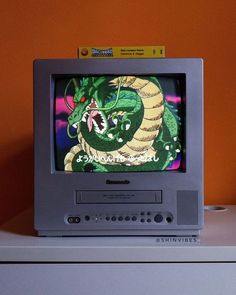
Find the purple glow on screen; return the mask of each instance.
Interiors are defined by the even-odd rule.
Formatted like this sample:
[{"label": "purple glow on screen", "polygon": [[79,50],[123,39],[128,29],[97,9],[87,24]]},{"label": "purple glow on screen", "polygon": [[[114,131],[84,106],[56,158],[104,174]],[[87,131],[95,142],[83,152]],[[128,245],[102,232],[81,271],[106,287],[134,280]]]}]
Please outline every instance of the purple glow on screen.
[{"label": "purple glow on screen", "polygon": [[178,170],[180,168],[181,160],[179,157],[178,159],[174,160],[170,166],[166,168],[168,169],[165,170]]},{"label": "purple glow on screen", "polygon": [[166,95],[165,98],[167,102],[170,102],[176,104],[180,104],[181,102],[181,97],[177,96],[174,96]]},{"label": "purple glow on screen", "polygon": [[[60,115],[65,114],[66,114],[68,117],[71,111],[67,108],[67,107],[65,103],[64,98],[60,97],[56,97],[55,103],[56,101],[55,110],[55,114],[60,117]],[[55,123],[56,133],[58,133],[63,129],[65,130],[67,126],[68,123],[67,120],[59,118],[56,118]],[[67,100],[70,105],[72,106],[74,105],[73,100],[73,96],[67,96]]]},{"label": "purple glow on screen", "polygon": [[[56,97],[56,108],[55,112],[56,110],[56,115],[60,114],[61,113],[65,113],[70,114],[71,111],[68,109],[65,103],[65,102],[64,98],[60,97]],[[73,96],[67,96],[67,100],[70,106],[71,104],[72,108],[74,104],[73,101]]]}]

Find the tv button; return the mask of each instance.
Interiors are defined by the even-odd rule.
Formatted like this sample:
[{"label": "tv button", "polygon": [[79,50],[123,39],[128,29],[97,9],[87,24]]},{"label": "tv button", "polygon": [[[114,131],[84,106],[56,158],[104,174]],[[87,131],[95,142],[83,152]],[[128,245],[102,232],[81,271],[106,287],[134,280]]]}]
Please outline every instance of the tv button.
[{"label": "tv button", "polygon": [[161,214],[157,214],[154,218],[154,221],[157,223],[161,223],[163,220],[163,216]]},{"label": "tv button", "polygon": [[74,218],[72,217],[68,217],[67,221],[69,222],[67,223],[71,223],[69,224],[74,223]]},{"label": "tv button", "polygon": [[75,223],[79,223],[80,222],[80,218],[79,217],[75,217],[74,220]]}]

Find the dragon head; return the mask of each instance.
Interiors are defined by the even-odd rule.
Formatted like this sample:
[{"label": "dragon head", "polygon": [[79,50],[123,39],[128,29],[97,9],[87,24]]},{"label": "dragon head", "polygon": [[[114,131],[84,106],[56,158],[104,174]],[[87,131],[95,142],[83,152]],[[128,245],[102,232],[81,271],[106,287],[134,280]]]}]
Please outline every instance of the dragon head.
[{"label": "dragon head", "polygon": [[110,85],[113,80],[111,77],[102,76],[104,77],[91,77],[81,78],[80,80],[74,79],[75,92],[74,97],[74,103],[76,106],[72,111],[68,118],[67,132],[69,137],[75,138],[80,134],[83,138],[90,146],[99,150],[103,150],[110,151],[118,149],[132,139],[135,132],[140,125],[143,117],[143,107],[140,98],[135,91],[123,89],[121,89],[122,83],[122,78],[117,80],[117,85]]},{"label": "dragon head", "polygon": [[[80,86],[78,86],[78,82],[74,78],[75,92],[73,101],[76,106],[68,118],[68,126],[67,130],[68,136],[72,138],[77,136],[79,129],[80,131],[81,124],[87,124],[88,131],[91,132],[93,128],[97,133],[103,134],[107,128],[107,121],[104,113],[99,109],[103,106],[101,100],[99,100],[97,90],[98,86],[103,82],[103,78],[95,78],[95,77],[91,79],[87,78],[82,78],[80,81]],[[76,129],[75,135],[71,135],[71,127]]]}]

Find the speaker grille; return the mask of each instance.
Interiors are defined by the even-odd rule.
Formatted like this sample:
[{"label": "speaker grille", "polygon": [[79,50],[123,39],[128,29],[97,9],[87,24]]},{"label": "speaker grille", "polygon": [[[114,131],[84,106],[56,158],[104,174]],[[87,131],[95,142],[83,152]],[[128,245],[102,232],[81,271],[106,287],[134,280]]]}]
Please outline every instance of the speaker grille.
[{"label": "speaker grille", "polygon": [[177,191],[177,224],[180,225],[197,225],[198,223],[198,191],[189,191],[185,190],[187,191]]}]

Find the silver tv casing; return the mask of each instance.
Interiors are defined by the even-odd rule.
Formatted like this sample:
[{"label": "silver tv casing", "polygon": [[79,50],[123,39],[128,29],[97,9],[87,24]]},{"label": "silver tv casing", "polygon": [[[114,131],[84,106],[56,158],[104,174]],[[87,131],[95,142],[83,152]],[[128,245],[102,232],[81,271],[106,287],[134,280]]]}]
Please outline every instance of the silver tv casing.
[{"label": "silver tv casing", "polygon": [[[34,169],[35,191],[34,195],[35,217],[35,228],[40,236],[149,236],[195,236],[203,226],[203,197],[204,193],[203,180],[203,60],[195,58],[164,59],[106,59],[92,60],[62,59],[34,60],[34,150],[35,158]],[[155,172],[115,173],[68,173],[55,170],[54,155],[54,90],[56,77],[67,77],[81,75],[185,75],[186,89],[184,97],[186,114],[185,119],[185,148],[186,172],[163,171]],[[164,218],[161,222],[155,222],[155,217],[159,214]],[[77,218],[75,223],[68,222],[69,217]],[[106,217],[115,217],[115,221],[107,221]],[[129,215],[130,220],[124,220]],[[131,219],[134,215],[136,220]],[[146,221],[151,218],[151,222]]]}]

